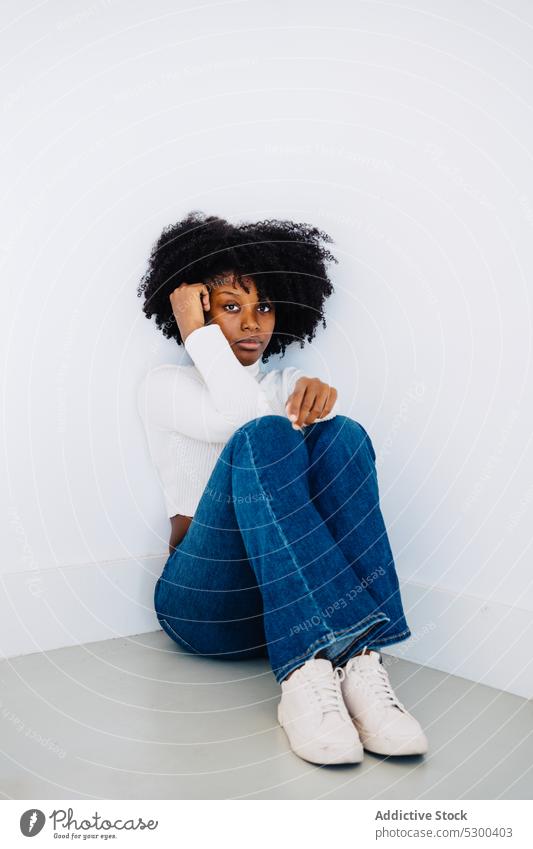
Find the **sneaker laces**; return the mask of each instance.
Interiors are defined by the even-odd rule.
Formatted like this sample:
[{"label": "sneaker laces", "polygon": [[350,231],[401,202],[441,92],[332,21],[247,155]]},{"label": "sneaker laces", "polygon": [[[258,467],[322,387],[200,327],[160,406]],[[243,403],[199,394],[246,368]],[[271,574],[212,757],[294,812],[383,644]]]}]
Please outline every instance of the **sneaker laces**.
[{"label": "sneaker laces", "polygon": [[388,673],[381,663],[376,667],[361,667],[353,662],[357,659],[353,658],[349,663],[349,670],[355,670],[374,695],[388,707],[394,707],[406,713],[406,709],[397,697],[391,685]]},{"label": "sneaker laces", "polygon": [[339,712],[344,715],[346,710],[340,684],[345,679],[345,671],[340,667],[336,667],[333,671],[333,675],[311,676],[307,679],[313,686],[314,692],[320,704],[323,713],[334,712]]}]

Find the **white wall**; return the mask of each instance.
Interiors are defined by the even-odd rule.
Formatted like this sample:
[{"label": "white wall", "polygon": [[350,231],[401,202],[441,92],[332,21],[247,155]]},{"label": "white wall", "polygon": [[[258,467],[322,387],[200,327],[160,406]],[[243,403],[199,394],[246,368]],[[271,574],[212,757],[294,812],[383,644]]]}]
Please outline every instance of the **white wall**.
[{"label": "white wall", "polygon": [[328,325],[312,348],[287,355],[284,363],[307,364],[338,387],[348,412],[370,431],[376,448],[382,504],[416,639],[399,650],[423,662],[526,695],[532,695],[533,577],[531,566],[532,503],[531,302],[533,216],[531,90],[532,6],[526,2],[434,2],[409,8],[402,3],[242,2],[194,4],[177,1],[3,4],[2,55],[9,68],[1,80],[0,106],[7,128],[3,157],[1,343],[4,384],[4,413],[1,649],[7,656],[157,628],[150,597],[167,549],[169,526],[135,409],[134,390],[141,375],[154,363],[180,361],[182,353],[145,319],[135,291],[160,228],[195,208],[237,220],[289,216],[323,226],[336,240],[335,294],[329,303]]}]

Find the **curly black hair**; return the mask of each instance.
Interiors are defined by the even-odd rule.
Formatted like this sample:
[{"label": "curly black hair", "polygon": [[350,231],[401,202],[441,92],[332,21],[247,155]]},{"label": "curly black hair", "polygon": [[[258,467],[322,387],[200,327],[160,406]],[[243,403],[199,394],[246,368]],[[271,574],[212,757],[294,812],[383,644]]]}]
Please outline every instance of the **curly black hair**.
[{"label": "curly black hair", "polygon": [[242,278],[251,277],[256,285],[259,302],[268,299],[274,303],[276,312],[275,329],[262,357],[264,363],[273,354],[284,353],[287,346],[297,339],[303,349],[306,339],[310,342],[320,321],[325,329],[324,302],[335,291],[326,271],[326,262],[338,262],[326,246],[333,241],[329,235],[313,226],[286,220],[271,220],[235,225],[221,218],[194,211],[181,221],[166,227],[152,249],[147,269],[137,290],[138,297],[144,295],[143,311],[149,320],[155,314],[156,324],[167,338],[176,338],[178,345],[183,342],[173,313],[169,296],[176,287],[183,283],[206,283],[226,272],[233,272],[238,283],[248,292]]}]

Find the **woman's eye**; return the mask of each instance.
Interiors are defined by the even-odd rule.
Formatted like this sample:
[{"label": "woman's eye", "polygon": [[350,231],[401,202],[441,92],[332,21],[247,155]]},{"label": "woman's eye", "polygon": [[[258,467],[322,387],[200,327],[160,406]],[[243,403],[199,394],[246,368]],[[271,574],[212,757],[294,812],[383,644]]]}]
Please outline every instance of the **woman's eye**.
[{"label": "woman's eye", "polygon": [[[272,306],[268,304],[261,304],[260,303],[259,308],[264,308],[265,306],[267,310],[270,311],[272,310]],[[235,306],[238,307],[239,305],[235,303],[229,303],[224,306],[224,309]],[[230,312],[234,312],[234,310],[229,310]]]}]

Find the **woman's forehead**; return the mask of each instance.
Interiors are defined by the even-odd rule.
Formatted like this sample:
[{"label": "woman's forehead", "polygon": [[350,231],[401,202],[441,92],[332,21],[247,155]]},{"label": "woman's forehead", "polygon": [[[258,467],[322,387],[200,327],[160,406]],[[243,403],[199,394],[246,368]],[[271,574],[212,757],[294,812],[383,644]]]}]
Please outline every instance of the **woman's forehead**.
[{"label": "woman's forehead", "polygon": [[[226,273],[216,275],[209,280],[210,285],[213,287],[214,291],[220,290],[224,288],[230,289],[232,294],[243,295],[249,294],[239,282],[236,276],[233,272],[228,272]],[[242,279],[248,290],[253,292],[256,288],[253,278],[245,276]]]}]

